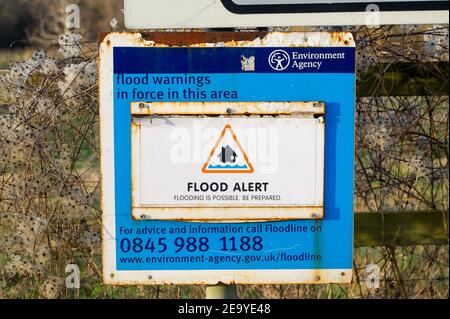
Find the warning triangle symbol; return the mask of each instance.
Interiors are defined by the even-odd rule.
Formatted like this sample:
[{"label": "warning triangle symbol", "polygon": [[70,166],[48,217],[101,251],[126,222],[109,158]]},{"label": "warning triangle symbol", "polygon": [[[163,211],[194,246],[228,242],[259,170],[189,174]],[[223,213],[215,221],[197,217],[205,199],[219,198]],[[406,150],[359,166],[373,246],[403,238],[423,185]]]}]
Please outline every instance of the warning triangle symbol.
[{"label": "warning triangle symbol", "polygon": [[254,169],[240,143],[230,125],[229,124],[224,127],[218,140],[209,155],[209,156],[202,169],[202,173],[253,173]]}]

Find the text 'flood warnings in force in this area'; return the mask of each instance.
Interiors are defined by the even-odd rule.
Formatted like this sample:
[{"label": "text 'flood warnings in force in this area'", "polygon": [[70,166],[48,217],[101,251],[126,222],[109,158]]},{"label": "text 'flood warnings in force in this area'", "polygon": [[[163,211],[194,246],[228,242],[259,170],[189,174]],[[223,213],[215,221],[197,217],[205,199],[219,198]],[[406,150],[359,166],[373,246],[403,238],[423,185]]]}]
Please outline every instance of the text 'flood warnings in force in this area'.
[{"label": "text 'flood warnings in force in this area'", "polygon": [[259,283],[342,283],[351,281],[353,231],[353,117],[355,93],[355,50],[352,34],[345,33],[222,33],[220,41],[211,33],[196,34],[191,44],[189,34],[167,36],[163,33],[149,34],[144,41],[140,34],[110,33],[104,38],[100,47],[102,182],[104,279],[106,283],[170,284]]}]

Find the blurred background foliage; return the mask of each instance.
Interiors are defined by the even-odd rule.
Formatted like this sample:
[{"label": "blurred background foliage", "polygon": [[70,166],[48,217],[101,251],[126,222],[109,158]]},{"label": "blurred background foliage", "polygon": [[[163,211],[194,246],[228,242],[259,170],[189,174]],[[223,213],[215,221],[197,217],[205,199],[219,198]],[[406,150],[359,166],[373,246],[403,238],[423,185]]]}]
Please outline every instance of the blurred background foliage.
[{"label": "blurred background foliage", "polygon": [[68,4],[77,4],[82,12],[81,19],[81,29],[86,39],[96,40],[98,31],[110,31],[110,20],[115,17],[120,21],[122,17],[121,9],[123,5],[121,0],[69,0],[0,0],[0,48],[8,48],[14,41],[21,40],[29,40],[30,36],[41,39],[47,39],[49,35],[58,37],[57,36],[64,32],[64,23],[66,18],[65,9]]},{"label": "blurred background foliage", "polygon": [[0,0],[0,69],[6,68],[11,60],[18,59],[22,59],[31,57],[34,48],[38,46],[42,48],[49,49],[56,45],[58,36],[66,32],[65,21],[67,16],[65,11],[68,4],[77,4],[80,8],[81,14],[80,29],[76,31],[83,34],[85,41],[96,41],[98,32],[103,31],[110,31],[111,27],[110,23],[113,18],[117,19],[118,26],[122,25],[123,17],[122,10],[123,4],[122,0],[11,0]]}]

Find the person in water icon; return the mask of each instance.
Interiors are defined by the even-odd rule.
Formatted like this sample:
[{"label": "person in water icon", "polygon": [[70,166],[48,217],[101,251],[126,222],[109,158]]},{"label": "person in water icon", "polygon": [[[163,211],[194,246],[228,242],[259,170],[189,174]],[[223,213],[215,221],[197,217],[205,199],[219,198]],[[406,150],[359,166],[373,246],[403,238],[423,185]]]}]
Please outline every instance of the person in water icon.
[{"label": "person in water icon", "polygon": [[221,162],[225,164],[228,163],[235,163],[236,161],[237,155],[235,151],[228,145],[224,147],[223,146],[221,151],[218,155],[219,158]]}]

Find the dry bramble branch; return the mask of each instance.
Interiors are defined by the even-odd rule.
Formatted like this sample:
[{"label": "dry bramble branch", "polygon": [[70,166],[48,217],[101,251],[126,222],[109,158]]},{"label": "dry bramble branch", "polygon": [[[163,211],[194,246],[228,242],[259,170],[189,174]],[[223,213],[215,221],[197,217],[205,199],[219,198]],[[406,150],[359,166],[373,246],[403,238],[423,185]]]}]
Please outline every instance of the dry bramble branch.
[{"label": "dry bramble branch", "polygon": [[[61,292],[65,265],[71,260],[75,262],[82,256],[98,253],[100,236],[97,219],[99,214],[98,199],[98,182],[87,184],[85,179],[98,180],[97,120],[97,57],[85,53],[79,35],[72,34],[59,38],[60,52],[64,59],[58,60],[48,57],[43,50],[36,51],[30,60],[13,64],[8,73],[0,79],[2,97],[7,103],[0,116],[0,182],[1,252],[6,261],[2,268],[2,284],[11,296],[40,294],[44,297],[58,297]],[[24,283],[28,288],[14,291]],[[32,289],[35,285],[41,288],[38,292]]]}]

